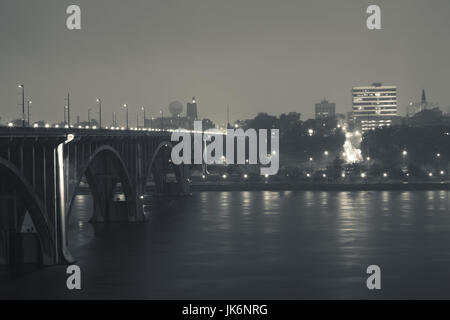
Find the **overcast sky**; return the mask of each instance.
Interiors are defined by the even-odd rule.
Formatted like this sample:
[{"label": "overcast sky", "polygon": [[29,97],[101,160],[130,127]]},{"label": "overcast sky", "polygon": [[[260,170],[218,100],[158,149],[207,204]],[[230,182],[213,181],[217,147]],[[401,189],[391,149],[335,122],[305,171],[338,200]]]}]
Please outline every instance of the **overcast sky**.
[{"label": "overcast sky", "polygon": [[[20,117],[18,83],[25,83],[27,96],[33,100],[32,120],[62,121],[65,93],[70,90],[72,98],[72,120],[79,112],[82,120],[87,119],[87,110],[95,107],[98,95],[104,102],[104,121],[110,123],[112,111],[117,111],[119,121],[123,121],[124,113],[120,106],[124,103],[130,105],[130,118],[135,120],[137,108],[144,105],[154,117],[173,100],[185,103],[195,95],[198,99],[200,116],[210,118],[219,123],[226,122],[226,105],[230,104],[231,120],[252,117],[258,112],[277,114],[293,111],[302,113],[302,119],[313,117],[313,105],[324,97],[337,103],[337,112],[345,113],[351,110],[350,90],[352,86],[365,85],[375,82],[398,86],[400,114],[404,114],[405,107],[409,101],[419,100],[422,87],[426,89],[429,100],[445,107],[450,104],[450,0],[397,0],[393,1],[335,0],[87,0],[80,1],[45,0],[0,0],[0,115],[3,121]],[[366,28],[366,9],[369,4],[379,4],[382,11],[382,31],[371,31]],[[66,30],[66,7],[71,4],[80,5],[82,12],[82,31]]]}]

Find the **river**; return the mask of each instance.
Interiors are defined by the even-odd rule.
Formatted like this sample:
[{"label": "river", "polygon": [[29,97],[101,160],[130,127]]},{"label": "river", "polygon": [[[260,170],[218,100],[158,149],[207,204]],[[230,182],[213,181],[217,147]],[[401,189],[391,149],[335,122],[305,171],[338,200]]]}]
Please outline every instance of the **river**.
[{"label": "river", "polygon": [[[189,299],[302,299],[323,298],[327,299],[430,298],[450,298],[450,191],[325,191],[253,191],[249,192],[195,192],[192,197],[180,198],[146,207],[147,223],[112,223],[92,224],[88,222],[92,212],[92,198],[88,195],[78,195],[70,221],[69,247],[82,271],[82,291],[67,291],[65,267],[59,266],[29,271],[6,281],[0,289],[0,296],[11,298],[88,298]],[[381,269],[381,290],[369,291],[366,286],[366,267],[377,264]],[[149,204],[155,201],[151,198],[146,198]]]}]

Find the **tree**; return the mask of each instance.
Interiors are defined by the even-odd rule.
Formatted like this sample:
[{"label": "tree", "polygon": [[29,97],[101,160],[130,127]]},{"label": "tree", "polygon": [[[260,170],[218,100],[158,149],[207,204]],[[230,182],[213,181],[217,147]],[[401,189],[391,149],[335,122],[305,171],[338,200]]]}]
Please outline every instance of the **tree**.
[{"label": "tree", "polygon": [[206,119],[202,119],[202,129],[205,130],[212,129],[216,127],[214,123],[209,119],[205,118]]}]

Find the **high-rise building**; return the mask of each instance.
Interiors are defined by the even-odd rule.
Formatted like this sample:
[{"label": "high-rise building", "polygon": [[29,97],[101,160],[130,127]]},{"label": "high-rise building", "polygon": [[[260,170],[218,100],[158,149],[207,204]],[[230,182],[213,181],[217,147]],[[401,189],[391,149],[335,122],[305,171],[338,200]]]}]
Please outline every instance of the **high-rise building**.
[{"label": "high-rise building", "polygon": [[331,103],[324,99],[319,103],[315,104],[315,116],[316,120],[323,119],[335,119],[336,105],[335,103]]},{"label": "high-rise building", "polygon": [[198,119],[197,107],[197,103],[195,97],[193,97],[192,100],[192,102],[188,103],[187,104],[186,116],[189,120],[194,121]]},{"label": "high-rise building", "polygon": [[353,118],[357,126],[361,128],[363,131],[370,130],[386,126],[391,126],[397,115],[397,86],[384,86],[380,83],[375,83],[371,86],[352,87],[352,108]]}]

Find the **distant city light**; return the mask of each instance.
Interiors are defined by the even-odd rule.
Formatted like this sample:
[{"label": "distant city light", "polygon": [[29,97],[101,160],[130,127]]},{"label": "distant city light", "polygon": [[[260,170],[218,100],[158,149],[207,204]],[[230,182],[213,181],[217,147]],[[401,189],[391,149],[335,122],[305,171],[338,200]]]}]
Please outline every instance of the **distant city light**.
[{"label": "distant city light", "polygon": [[305,175],[308,177],[310,177],[310,174],[308,173]]},{"label": "distant city light", "polygon": [[442,155],[439,153],[437,153],[436,156],[439,157]]},{"label": "distant city light", "polygon": [[345,178],[346,176],[345,172],[344,174],[343,172],[341,175],[342,178]]},{"label": "distant city light", "polygon": [[223,179],[227,179],[227,175],[225,174],[223,174],[222,177]]},{"label": "distant city light", "polygon": [[408,153],[405,149],[402,153],[403,156],[406,156]]},{"label": "distant city light", "polygon": [[326,178],[327,177],[325,173],[321,175],[323,176],[321,177]]},{"label": "distant city light", "polygon": [[14,126],[12,122],[9,122],[8,125],[8,127],[13,127]]},{"label": "distant city light", "polygon": [[428,175],[430,176],[428,177],[430,177],[434,176],[433,175],[432,171],[431,173],[430,171]]},{"label": "distant city light", "polygon": [[243,175],[244,179],[247,179],[249,177],[247,176],[249,175],[245,174]]},{"label": "distant city light", "polygon": [[327,156],[329,155],[329,152],[328,151],[324,151],[324,155]]},{"label": "distant city light", "polygon": [[313,129],[309,129],[308,131],[308,135],[311,136],[314,134],[314,130]]},{"label": "distant city light", "polygon": [[440,172],[441,175],[444,175],[445,173],[442,169]]},{"label": "distant city light", "polygon": [[387,173],[383,173],[383,177],[386,177],[384,178],[388,177],[388,174]]},{"label": "distant city light", "polygon": [[366,177],[366,173],[361,173],[361,177],[364,178]]},{"label": "distant city light", "polygon": [[33,126],[34,128],[38,128],[38,124],[36,122]]},{"label": "distant city light", "polygon": [[265,177],[266,179],[270,177],[269,176],[268,174],[265,174]]}]

